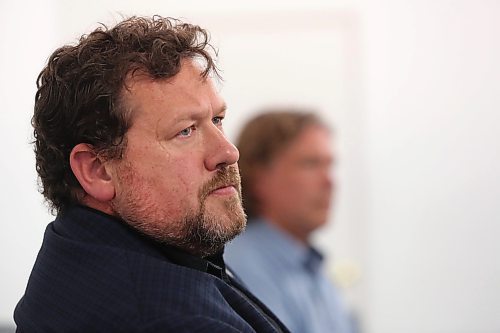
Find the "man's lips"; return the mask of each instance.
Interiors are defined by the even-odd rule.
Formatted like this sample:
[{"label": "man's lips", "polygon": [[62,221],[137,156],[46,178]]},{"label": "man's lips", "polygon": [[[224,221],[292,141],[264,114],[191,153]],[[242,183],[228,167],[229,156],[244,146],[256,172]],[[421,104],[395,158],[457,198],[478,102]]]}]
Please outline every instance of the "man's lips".
[{"label": "man's lips", "polygon": [[227,195],[236,193],[236,186],[233,184],[225,184],[216,188],[210,192],[210,194],[223,195]]}]

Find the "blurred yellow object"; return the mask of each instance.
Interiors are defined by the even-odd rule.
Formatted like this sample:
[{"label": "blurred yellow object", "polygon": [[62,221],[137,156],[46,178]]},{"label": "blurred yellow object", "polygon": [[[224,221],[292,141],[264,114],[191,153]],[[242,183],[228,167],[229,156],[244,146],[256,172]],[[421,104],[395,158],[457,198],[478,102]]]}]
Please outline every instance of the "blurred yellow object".
[{"label": "blurred yellow object", "polygon": [[330,267],[329,274],[333,279],[336,285],[342,289],[346,289],[351,287],[355,285],[360,279],[361,273],[361,269],[359,265],[356,261],[349,259],[339,259]]}]

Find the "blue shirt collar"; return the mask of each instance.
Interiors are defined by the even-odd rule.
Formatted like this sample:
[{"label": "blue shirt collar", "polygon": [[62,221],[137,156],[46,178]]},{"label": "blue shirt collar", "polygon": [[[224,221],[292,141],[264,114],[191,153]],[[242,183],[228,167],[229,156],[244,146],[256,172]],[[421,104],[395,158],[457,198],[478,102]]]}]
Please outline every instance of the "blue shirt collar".
[{"label": "blue shirt collar", "polygon": [[316,273],[322,266],[323,260],[323,256],[320,252],[310,245],[306,245],[300,242],[284,231],[263,218],[258,218],[250,221],[248,228],[253,228],[260,229],[260,234],[263,238],[262,241],[267,243],[267,244],[277,256],[279,256],[283,263],[292,267],[309,270],[312,273]]}]

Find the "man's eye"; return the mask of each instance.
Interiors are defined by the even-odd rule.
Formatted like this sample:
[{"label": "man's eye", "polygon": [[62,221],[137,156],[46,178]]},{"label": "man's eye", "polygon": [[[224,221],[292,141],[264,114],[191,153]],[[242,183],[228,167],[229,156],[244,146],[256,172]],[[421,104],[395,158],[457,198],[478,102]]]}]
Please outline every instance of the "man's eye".
[{"label": "man's eye", "polygon": [[224,117],[220,116],[215,116],[217,117],[212,118],[212,122],[217,126],[221,126],[222,124],[222,120],[223,122]]},{"label": "man's eye", "polygon": [[193,129],[194,131],[194,126],[190,126],[190,127],[184,129],[180,131],[177,135],[177,136],[182,137],[187,137],[191,136]]},{"label": "man's eye", "polygon": [[303,159],[300,161],[300,165],[307,168],[313,168],[317,167],[321,165],[321,161],[317,159],[311,158],[306,158],[308,159]]}]

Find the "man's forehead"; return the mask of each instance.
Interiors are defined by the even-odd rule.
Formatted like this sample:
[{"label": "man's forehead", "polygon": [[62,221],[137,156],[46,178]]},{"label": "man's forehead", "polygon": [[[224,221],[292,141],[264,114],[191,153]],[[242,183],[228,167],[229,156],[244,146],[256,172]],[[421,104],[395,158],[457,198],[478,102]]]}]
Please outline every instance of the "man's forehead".
[{"label": "man's forehead", "polygon": [[190,63],[184,63],[180,71],[175,77],[155,79],[143,72],[138,72],[129,79],[125,88],[122,94],[122,101],[125,107],[136,115],[144,111],[161,109],[161,113],[172,110],[176,110],[174,117],[179,119],[196,117],[196,113],[206,113],[206,111],[211,111],[211,113],[220,113],[225,111],[227,107],[225,101],[216,89],[211,77],[206,77],[202,76],[202,72],[198,65]]},{"label": "man's forehead", "polygon": [[141,93],[151,91],[156,86],[161,83],[168,83],[172,81],[175,77],[163,78],[155,78],[149,73],[143,70],[136,70],[128,73],[124,81],[122,91],[121,93],[122,97],[129,98],[133,96],[140,95]]},{"label": "man's forehead", "polygon": [[203,77],[200,71],[188,69],[183,66],[176,75],[169,77],[162,77],[156,78],[144,71],[140,70],[128,74],[124,84],[124,94],[134,95],[143,91],[152,91],[152,89],[172,90],[181,89],[189,84],[197,83],[201,85],[206,84],[211,84],[211,79],[207,77]]},{"label": "man's forehead", "polygon": [[332,140],[333,140],[332,134],[328,128],[322,125],[314,124],[306,127],[284,147],[282,151],[284,154],[289,153],[295,153],[299,152],[303,154],[309,154],[321,152],[324,153],[326,152],[333,153],[334,147]]}]

